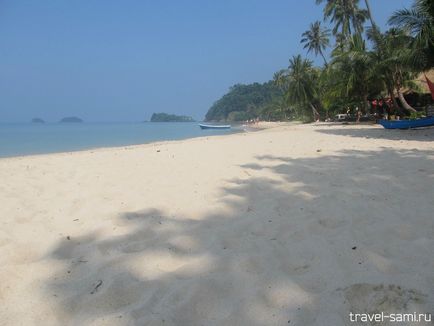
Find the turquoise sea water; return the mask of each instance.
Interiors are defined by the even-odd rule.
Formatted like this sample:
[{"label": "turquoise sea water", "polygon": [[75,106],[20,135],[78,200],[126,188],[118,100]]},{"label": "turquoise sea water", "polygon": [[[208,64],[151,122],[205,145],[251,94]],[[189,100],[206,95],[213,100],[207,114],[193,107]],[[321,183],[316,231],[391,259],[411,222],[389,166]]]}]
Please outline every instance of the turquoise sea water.
[{"label": "turquoise sea water", "polygon": [[221,135],[236,132],[242,130],[235,128],[228,130],[201,130],[197,123],[154,123],[147,122],[143,123],[72,123],[64,124],[56,123],[34,124],[28,123],[24,124],[0,124],[0,157],[6,157],[57,152],[66,152],[101,147],[110,147],[148,143],[155,141],[174,140],[213,135]]}]

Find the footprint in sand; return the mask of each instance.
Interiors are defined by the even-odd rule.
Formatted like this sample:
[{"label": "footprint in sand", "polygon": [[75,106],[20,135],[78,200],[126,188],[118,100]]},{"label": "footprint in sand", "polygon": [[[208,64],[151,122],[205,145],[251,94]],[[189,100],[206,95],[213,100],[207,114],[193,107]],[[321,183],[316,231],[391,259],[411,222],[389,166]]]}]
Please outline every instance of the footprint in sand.
[{"label": "footprint in sand", "polygon": [[321,217],[323,218],[316,219],[311,222],[310,223],[308,227],[310,232],[313,234],[317,234],[318,235],[323,233],[326,231],[333,231],[341,228],[347,225],[348,223],[349,222],[342,217]]}]

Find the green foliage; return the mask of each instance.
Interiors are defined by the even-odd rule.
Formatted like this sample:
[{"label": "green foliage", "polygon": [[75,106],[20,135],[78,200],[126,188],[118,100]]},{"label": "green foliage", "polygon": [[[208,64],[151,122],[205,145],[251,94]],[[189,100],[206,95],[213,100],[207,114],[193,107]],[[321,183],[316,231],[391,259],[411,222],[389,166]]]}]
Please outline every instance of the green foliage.
[{"label": "green foliage", "polygon": [[434,2],[431,0],[415,0],[412,7],[399,10],[394,12],[394,14],[389,18],[389,23],[396,26],[409,33],[413,38],[409,44],[413,50],[412,53],[411,61],[413,68],[420,70],[428,70],[434,67]]},{"label": "green foliage", "polygon": [[279,71],[279,73],[275,74],[275,83],[281,87],[284,90],[287,103],[293,108],[292,112],[294,112],[297,117],[304,119],[309,111],[313,113],[310,117],[317,118],[317,109],[316,107],[319,102],[319,82],[320,70],[314,67],[312,61],[303,58],[299,55],[295,55],[289,61],[289,65],[287,69]]},{"label": "green foliage", "polygon": [[315,98],[317,90],[315,86],[316,73],[313,67],[312,61],[303,58],[299,55],[293,57],[289,60],[289,64],[287,74],[288,89],[287,90],[288,95],[288,99],[292,102],[296,104],[305,104],[311,102],[311,100]]},{"label": "green foliage", "polygon": [[322,29],[320,21],[316,21],[310,25],[310,29],[304,32],[302,35],[301,43],[304,43],[304,49],[308,48],[308,53],[312,51],[317,55],[320,54],[324,61],[325,65],[327,65],[327,61],[324,56],[323,52],[329,45],[329,39],[330,33],[329,29]]},{"label": "green foliage", "polygon": [[205,119],[207,121],[243,121],[259,117],[263,117],[263,112],[266,112],[273,101],[280,101],[283,97],[283,93],[281,89],[272,82],[263,83],[263,84],[258,83],[248,84],[250,85],[237,84],[231,87],[228,93],[214,103],[207,113]]},{"label": "green foliage", "polygon": [[153,113],[151,117],[151,122],[193,122],[194,120],[193,118],[188,116],[178,115],[163,113]]},{"label": "green foliage", "polygon": [[[329,22],[336,42],[333,49],[328,63],[323,53],[329,45],[330,30],[318,21],[311,24],[308,30],[303,33],[301,41],[308,53],[312,52],[316,55],[321,55],[324,61],[324,67],[313,67],[313,62],[298,55],[292,56],[286,69],[282,69],[274,74],[273,81],[264,84],[236,85],[210,108],[206,116],[206,120],[245,120],[258,117],[268,120],[308,120],[317,119],[319,114],[325,118],[358,107],[364,112],[368,112],[370,99],[390,97],[395,110],[402,114],[415,111],[406,101],[402,94],[404,89],[419,90],[413,81],[419,73],[434,67],[434,0],[414,0],[413,8],[396,11],[389,21],[394,27],[383,33],[373,21],[368,0],[364,0],[365,9],[359,7],[360,0],[316,0],[317,4],[324,3],[324,22]],[[364,35],[363,26],[368,17],[372,25]],[[398,93],[399,103],[395,98]]]},{"label": "green foliage", "polygon": [[233,111],[229,113],[227,119],[229,121],[244,121],[249,119],[249,115],[248,112],[238,111]]},{"label": "green foliage", "polygon": [[422,118],[425,114],[425,112],[411,112],[410,117],[411,120],[416,120],[414,119]]},{"label": "green foliage", "polygon": [[368,11],[364,9],[360,9],[358,5],[359,0],[316,0],[317,5],[318,4],[325,2],[324,13],[324,18],[329,20],[334,25],[333,32],[334,35],[343,35],[344,39],[348,38],[354,33],[361,34],[363,30],[363,24],[368,17]]},{"label": "green foliage", "polygon": [[364,101],[366,103],[369,93],[369,87],[371,80],[373,63],[371,55],[366,49],[365,42],[360,35],[356,34],[349,39],[347,51],[338,52],[334,54],[332,64],[332,69],[335,73],[333,75],[336,81],[332,81],[335,87],[337,86],[340,92],[339,96],[346,98],[348,102],[358,102],[362,104],[362,107],[365,107]]}]

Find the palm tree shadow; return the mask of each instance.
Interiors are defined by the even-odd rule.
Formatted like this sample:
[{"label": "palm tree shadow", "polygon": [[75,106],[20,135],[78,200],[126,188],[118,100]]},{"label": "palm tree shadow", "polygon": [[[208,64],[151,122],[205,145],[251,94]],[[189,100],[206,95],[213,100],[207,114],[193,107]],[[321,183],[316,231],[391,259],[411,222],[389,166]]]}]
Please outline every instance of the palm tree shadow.
[{"label": "palm tree shadow", "polygon": [[346,127],[344,126],[341,128],[337,128],[329,129],[323,128],[314,130],[317,132],[329,135],[347,136],[361,138],[370,139],[383,139],[401,141],[423,141],[430,142],[434,141],[434,128],[423,128],[407,130],[388,130],[381,128],[364,128],[362,129],[349,126]]},{"label": "palm tree shadow", "polygon": [[[149,206],[134,212],[125,212],[113,219],[113,232],[92,232],[60,241],[44,258],[52,262],[53,269],[44,289],[44,294],[55,298],[54,314],[58,322],[76,324],[201,325],[269,325],[292,324],[311,325],[347,323],[349,305],[358,301],[350,296],[355,286],[372,279],[407,287],[386,268],[388,263],[403,273],[408,271],[408,264],[427,264],[434,259],[432,251],[426,251],[426,262],[417,261],[419,255],[397,264],[395,258],[402,254],[392,237],[402,237],[407,246],[405,251],[420,250],[415,240],[421,237],[434,240],[426,214],[434,209],[434,203],[429,199],[433,191],[417,180],[434,178],[433,151],[398,151],[386,149],[378,152],[364,151],[342,151],[339,156],[296,159],[288,157],[258,156],[255,161],[241,167],[251,172],[248,177],[229,180],[229,185],[221,190],[222,213],[212,213],[193,219],[187,216],[173,216]],[[405,193],[416,191],[420,194],[417,198],[406,198]],[[405,231],[383,223],[383,219],[394,222]],[[385,162],[394,166],[389,170],[384,166]],[[385,238],[384,242],[372,240]],[[378,300],[390,300],[380,296]]]}]

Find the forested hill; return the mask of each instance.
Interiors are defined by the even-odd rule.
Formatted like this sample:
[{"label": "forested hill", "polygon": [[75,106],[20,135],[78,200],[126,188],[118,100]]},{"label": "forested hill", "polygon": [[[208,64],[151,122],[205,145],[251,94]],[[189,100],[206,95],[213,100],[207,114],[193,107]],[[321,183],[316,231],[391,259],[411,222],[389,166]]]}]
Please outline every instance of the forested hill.
[{"label": "forested hill", "polygon": [[242,121],[253,118],[266,116],[268,112],[272,111],[274,104],[281,102],[283,97],[282,91],[271,81],[262,84],[256,83],[246,85],[242,84],[237,84],[231,87],[228,93],[214,103],[208,111],[205,117],[205,121]]}]

